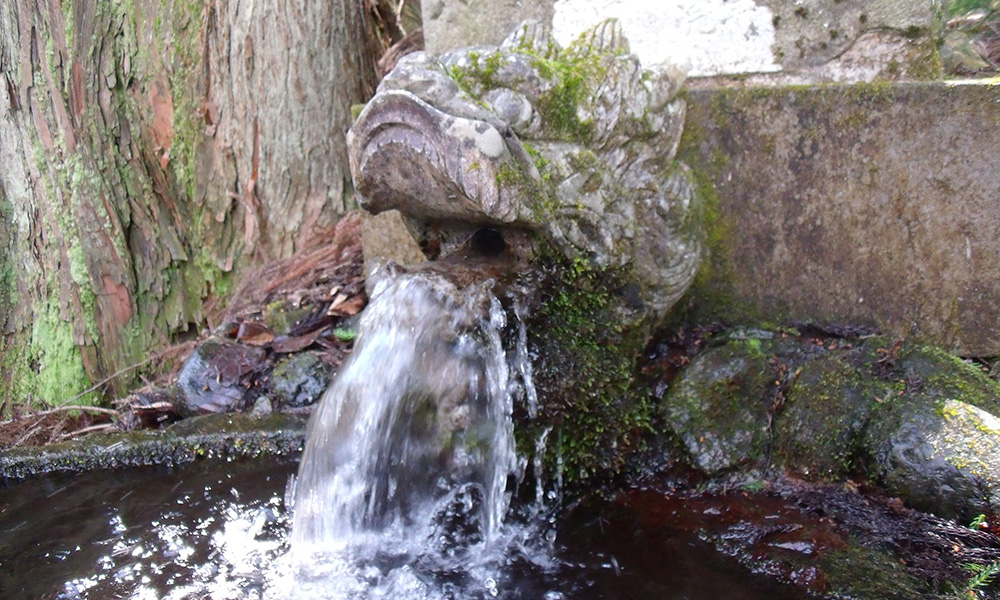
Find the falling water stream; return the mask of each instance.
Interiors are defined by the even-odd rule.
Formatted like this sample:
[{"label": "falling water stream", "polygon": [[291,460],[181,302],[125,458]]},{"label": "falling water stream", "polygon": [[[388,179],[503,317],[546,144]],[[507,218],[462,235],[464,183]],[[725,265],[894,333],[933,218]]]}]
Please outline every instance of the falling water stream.
[{"label": "falling water stream", "polygon": [[362,319],[356,347],[312,419],[296,486],[292,550],[305,598],[332,591],[345,597],[435,598],[448,589],[448,596],[473,597],[496,593],[501,567],[512,544],[523,545],[530,526],[505,523],[510,501],[510,483],[521,475],[514,440],[512,410],[515,397],[534,390],[526,368],[523,334],[512,349],[502,343],[507,317],[490,280],[460,290],[440,276],[419,273],[401,276],[377,290]]}]

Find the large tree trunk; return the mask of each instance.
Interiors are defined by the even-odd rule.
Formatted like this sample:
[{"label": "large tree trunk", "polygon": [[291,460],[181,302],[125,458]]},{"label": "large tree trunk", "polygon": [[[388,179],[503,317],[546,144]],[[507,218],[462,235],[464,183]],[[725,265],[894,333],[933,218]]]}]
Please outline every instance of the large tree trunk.
[{"label": "large tree trunk", "polygon": [[[333,222],[346,208],[348,177],[343,135],[350,123],[350,104],[362,101],[375,82],[374,57],[365,52],[366,36],[362,2],[355,0],[190,0],[6,0],[0,4],[0,324],[0,389],[5,409],[34,402],[58,403],[129,365],[137,363],[184,331],[199,331],[206,323],[205,300],[225,295],[238,273],[260,259],[287,256],[315,231]],[[114,377],[102,392],[120,393],[130,378]]]}]

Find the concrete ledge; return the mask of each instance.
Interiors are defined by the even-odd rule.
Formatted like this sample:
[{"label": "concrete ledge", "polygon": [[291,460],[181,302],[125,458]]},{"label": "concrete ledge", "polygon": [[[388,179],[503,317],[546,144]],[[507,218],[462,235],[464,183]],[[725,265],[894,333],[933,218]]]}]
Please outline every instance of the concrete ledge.
[{"label": "concrete ledge", "polygon": [[812,320],[876,325],[888,334],[924,339],[963,355],[1000,356],[1000,87],[975,84],[918,83],[884,84],[692,90],[688,94],[688,114],[681,156],[696,170],[714,208],[713,254],[703,279],[687,298],[690,318],[754,321]]},{"label": "concrete ledge", "polygon": [[54,472],[73,472],[152,465],[179,465],[203,458],[221,458],[252,457],[264,454],[286,454],[302,450],[308,417],[277,414],[259,417],[241,414],[223,414],[190,418],[161,431],[140,431],[127,433],[89,436],[81,440],[40,447],[21,448],[0,453],[0,481],[21,479]]}]

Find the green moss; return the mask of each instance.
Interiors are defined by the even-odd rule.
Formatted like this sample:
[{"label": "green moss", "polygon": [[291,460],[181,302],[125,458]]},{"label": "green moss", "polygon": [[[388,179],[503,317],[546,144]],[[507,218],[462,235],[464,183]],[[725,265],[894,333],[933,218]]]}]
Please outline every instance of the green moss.
[{"label": "green moss", "polygon": [[854,469],[860,436],[871,415],[878,409],[881,403],[898,395],[895,384],[878,380],[839,356],[826,354],[810,361],[800,368],[786,395],[786,400],[774,423],[775,458],[788,469],[815,479],[839,480],[850,475]]},{"label": "green moss", "polygon": [[[29,404],[56,405],[89,387],[91,382],[85,370],[80,352],[73,338],[72,327],[65,319],[55,301],[51,300],[37,309],[31,335],[30,362],[35,364],[31,374],[22,372],[23,380],[18,383],[17,387]],[[81,403],[93,402],[95,398],[91,393],[75,401]]]},{"label": "green moss", "polygon": [[[606,71],[602,63],[603,54],[589,51],[583,44],[572,46],[562,53],[554,52],[551,46],[545,53],[539,53],[526,43],[519,51],[530,56],[540,76],[552,82],[552,86],[537,100],[536,106],[546,127],[560,138],[573,141],[585,141],[592,137],[595,125],[588,119],[580,119],[579,108],[588,101],[595,88],[595,84],[603,79]],[[504,81],[500,76],[506,60],[505,52],[497,50],[484,53],[473,51],[468,54],[470,64],[466,66],[450,66],[449,73],[460,88],[474,98],[479,99],[486,91],[500,87],[511,87],[511,82]]]},{"label": "green moss", "polygon": [[924,39],[918,42],[918,55],[911,64],[909,70],[909,76],[914,79],[921,80],[935,80],[940,79],[944,76],[944,71],[941,60],[938,43],[932,39]]},{"label": "green moss", "polygon": [[545,398],[539,419],[525,421],[518,431],[519,447],[530,455],[540,431],[552,426],[556,427],[545,456],[546,472],[553,473],[559,459],[564,467],[564,481],[571,486],[594,480],[594,476],[609,477],[619,472],[631,455],[642,447],[644,434],[650,431],[651,407],[649,391],[635,384],[636,362],[645,340],[646,327],[620,311],[621,301],[615,296],[622,280],[620,274],[610,270],[594,269],[585,258],[571,260],[545,259],[546,281],[540,285],[543,295],[541,307],[529,324],[533,353],[537,355],[536,384]]},{"label": "green moss", "polygon": [[721,212],[721,199],[716,189],[714,181],[721,181],[729,165],[727,154],[716,148],[706,152],[705,143],[705,131],[697,120],[687,119],[676,157],[690,167],[695,184],[695,201],[697,209],[688,212],[701,220],[704,233],[703,243],[706,257],[701,263],[691,286],[688,291],[671,313],[667,326],[676,326],[684,322],[707,322],[736,308],[732,287],[732,263],[729,242],[732,238],[732,227]]},{"label": "green moss", "polygon": [[827,594],[832,598],[849,598],[891,600],[911,600],[919,598],[934,598],[933,590],[930,585],[911,575],[891,553],[878,549],[865,547],[857,541],[850,541],[845,549],[829,550],[820,557],[820,567],[826,576]]},{"label": "green moss", "polygon": [[178,182],[192,200],[197,197],[197,182],[196,178],[198,150],[204,140],[204,125],[201,88],[203,84],[199,79],[202,62],[201,36],[195,35],[194,28],[199,27],[204,7],[202,1],[175,2],[171,17],[171,27],[173,43],[173,61],[170,79],[173,106],[174,128],[175,135],[170,149],[171,159],[170,165]]},{"label": "green moss", "polygon": [[75,20],[74,7],[78,4],[74,2],[62,2],[61,7],[64,18],[64,22],[66,42],[67,48],[72,51],[74,44]]},{"label": "green moss", "polygon": [[865,110],[858,109],[852,111],[844,117],[838,118],[834,125],[837,129],[841,130],[854,131],[868,123],[869,117]]},{"label": "green moss", "polygon": [[[0,182],[0,316],[0,326],[6,325],[6,320],[11,313],[17,298],[17,273],[14,264],[9,255],[9,251],[13,242],[11,232],[7,229],[14,222],[13,207],[6,194],[3,186]],[[0,356],[3,356],[3,345],[0,341]]]},{"label": "green moss", "polygon": [[975,366],[939,348],[931,346],[907,346],[901,348],[898,363],[901,380],[912,388],[917,388],[934,399],[959,401],[976,407],[995,415],[1000,415],[1000,384],[990,378]]},{"label": "green moss", "polygon": [[534,63],[543,77],[555,81],[555,85],[539,99],[537,107],[546,125],[568,140],[579,141],[589,140],[593,136],[594,126],[593,121],[580,119],[578,108],[593,91],[592,84],[603,79],[604,69],[594,56],[584,55],[573,59],[553,60],[542,58],[536,58]]},{"label": "green moss", "polygon": [[979,10],[992,10],[996,8],[996,4],[994,0],[945,0],[944,5],[947,15],[952,16],[965,14]]},{"label": "green moss", "polygon": [[232,291],[234,284],[234,274],[230,271],[224,271],[218,264],[215,258],[210,255],[207,249],[203,248],[196,257],[195,262],[196,267],[205,285],[197,287],[204,291],[200,297],[210,293],[222,298],[227,297]]},{"label": "green moss", "polygon": [[853,102],[860,104],[870,104],[885,107],[890,105],[895,101],[894,83],[887,81],[875,81],[873,82],[864,82],[852,84],[844,87],[844,95]]},{"label": "green moss", "polygon": [[68,250],[71,277],[77,288],[77,297],[83,312],[82,316],[88,337],[87,343],[92,343],[100,338],[100,333],[98,329],[96,313],[97,309],[97,298],[86,266],[82,246],[78,243],[74,243]]}]

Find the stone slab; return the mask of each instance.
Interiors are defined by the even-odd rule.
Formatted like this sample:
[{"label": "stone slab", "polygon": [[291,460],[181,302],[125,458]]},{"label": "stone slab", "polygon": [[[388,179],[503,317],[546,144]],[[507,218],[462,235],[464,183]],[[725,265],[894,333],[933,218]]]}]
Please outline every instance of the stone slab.
[{"label": "stone slab", "polygon": [[979,84],[913,83],[689,90],[687,121],[681,155],[702,177],[702,190],[715,194],[713,253],[702,281],[687,299],[694,318],[734,321],[817,321],[870,324],[896,336],[927,339],[963,355],[1000,356],[1000,92],[1000,87]]}]

